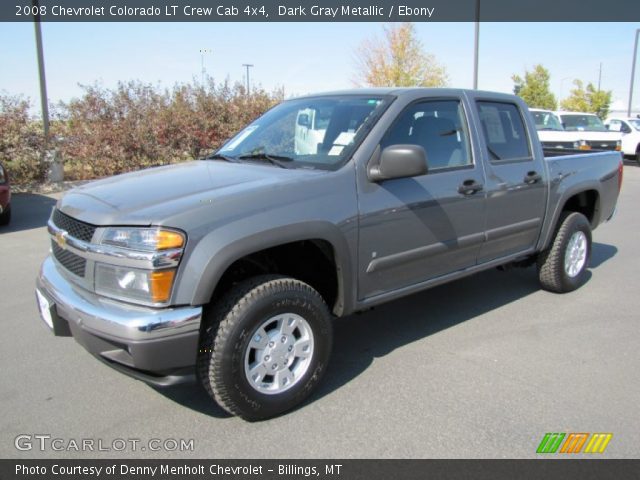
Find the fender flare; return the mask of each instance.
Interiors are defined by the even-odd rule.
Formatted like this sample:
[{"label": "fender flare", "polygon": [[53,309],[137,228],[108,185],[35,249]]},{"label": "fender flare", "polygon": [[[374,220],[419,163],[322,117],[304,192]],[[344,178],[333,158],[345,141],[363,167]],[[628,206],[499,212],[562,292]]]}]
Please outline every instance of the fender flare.
[{"label": "fender flare", "polygon": [[594,191],[597,193],[596,206],[591,224],[594,229],[600,222],[600,213],[598,207],[599,200],[601,195],[601,185],[596,181],[586,181],[575,185],[563,192],[556,203],[555,209],[551,218],[551,222],[545,225],[540,241],[540,247],[537,251],[542,251],[548,246],[551,241],[558,222],[566,204],[572,197],[588,191]]},{"label": "fender flare", "polygon": [[232,236],[226,237],[217,230],[210,233],[201,240],[190,257],[188,263],[202,266],[199,272],[189,271],[187,275],[195,275],[197,280],[191,300],[191,305],[203,305],[209,302],[222,276],[234,262],[246,256],[273,247],[302,240],[324,240],[332,246],[336,270],[338,290],[335,306],[329,306],[339,316],[353,309],[354,293],[351,288],[353,284],[353,269],[351,265],[348,243],[343,233],[334,224],[323,221],[313,221],[280,226],[248,235],[238,232]]}]

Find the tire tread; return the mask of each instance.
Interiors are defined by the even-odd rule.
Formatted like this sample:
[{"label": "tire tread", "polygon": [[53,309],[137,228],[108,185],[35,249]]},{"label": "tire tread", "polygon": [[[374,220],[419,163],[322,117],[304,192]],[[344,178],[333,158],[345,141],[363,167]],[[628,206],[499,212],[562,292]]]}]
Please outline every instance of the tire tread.
[{"label": "tire tread", "polygon": [[242,282],[225,294],[213,308],[210,315],[211,323],[203,333],[197,363],[197,372],[202,384],[207,392],[224,410],[233,415],[248,418],[233,400],[222,377],[222,357],[220,353],[226,344],[233,329],[240,320],[241,312],[250,304],[258,298],[287,291],[296,290],[315,297],[323,307],[328,315],[328,308],[324,300],[317,291],[304,282],[291,278],[273,274],[256,276]]},{"label": "tire tread", "polygon": [[566,287],[563,277],[564,267],[565,243],[568,237],[573,234],[574,220],[580,218],[587,219],[581,213],[570,211],[565,211],[561,215],[558,221],[555,234],[550,246],[538,255],[537,262],[539,281],[543,289],[549,291],[557,293],[564,293],[573,290]]}]

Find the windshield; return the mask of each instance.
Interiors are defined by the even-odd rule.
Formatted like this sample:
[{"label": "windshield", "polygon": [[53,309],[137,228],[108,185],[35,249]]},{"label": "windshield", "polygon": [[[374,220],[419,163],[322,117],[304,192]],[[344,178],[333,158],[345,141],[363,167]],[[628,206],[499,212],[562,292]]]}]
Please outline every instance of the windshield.
[{"label": "windshield", "polygon": [[285,101],[270,110],[241,131],[219,150],[216,157],[240,161],[259,161],[266,160],[288,168],[304,167],[308,168],[337,169],[347,160],[355,148],[360,143],[391,101],[391,97],[381,96],[349,95],[315,97]]},{"label": "windshield", "polygon": [[595,115],[583,114],[563,114],[561,117],[566,131],[592,131],[603,132],[607,130],[600,118]]},{"label": "windshield", "polygon": [[546,111],[532,111],[531,113],[533,114],[536,127],[537,130],[553,130],[562,131],[563,129],[561,124],[556,116],[552,112]]},{"label": "windshield", "polygon": [[640,131],[640,119],[632,119],[634,120],[629,120],[628,123],[636,130]]}]

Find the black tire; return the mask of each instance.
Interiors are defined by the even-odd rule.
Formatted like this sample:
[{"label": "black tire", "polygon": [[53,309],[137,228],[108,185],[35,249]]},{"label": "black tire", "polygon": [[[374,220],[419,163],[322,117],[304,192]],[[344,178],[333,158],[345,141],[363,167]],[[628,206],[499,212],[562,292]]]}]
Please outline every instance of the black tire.
[{"label": "black tire", "polygon": [[638,164],[640,165],[640,144],[639,144],[636,149],[635,159]]},{"label": "black tire", "polygon": [[11,220],[11,205],[9,204],[0,216],[0,226],[4,226],[9,224]]},{"label": "black tire", "polygon": [[[270,275],[252,278],[237,285],[221,298],[206,316],[197,363],[198,376],[207,393],[226,411],[250,421],[268,419],[290,410],[307,398],[316,387],[327,367],[332,347],[332,323],[328,308],[321,296],[312,287],[296,279]],[[293,313],[303,317],[312,332],[314,346],[305,370],[288,390],[278,393],[266,394],[259,391],[250,384],[245,373],[245,357],[250,342],[263,322],[281,313]]]},{"label": "black tire", "polygon": [[[591,253],[591,243],[592,239],[590,223],[583,214],[575,212],[564,212],[559,220],[555,235],[551,244],[548,248],[539,254],[537,261],[539,280],[543,289],[557,293],[564,293],[572,291],[580,287],[587,279],[588,275],[587,271]],[[572,276],[568,274],[565,268],[565,258],[570,240],[576,232],[582,232],[586,238],[586,260],[577,273]]]}]

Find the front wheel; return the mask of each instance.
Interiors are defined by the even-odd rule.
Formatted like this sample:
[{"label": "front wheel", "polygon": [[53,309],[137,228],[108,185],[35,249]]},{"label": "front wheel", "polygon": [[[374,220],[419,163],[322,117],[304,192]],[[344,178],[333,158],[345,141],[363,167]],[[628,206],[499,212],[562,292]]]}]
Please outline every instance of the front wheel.
[{"label": "front wheel", "polygon": [[559,226],[551,245],[539,255],[537,262],[539,280],[543,289],[558,293],[564,293],[572,291],[581,286],[587,280],[587,270],[591,252],[591,228],[588,220],[583,214],[575,212],[565,212],[559,220]]},{"label": "front wheel", "polygon": [[203,331],[197,365],[198,375],[205,389],[222,408],[247,420],[260,420],[274,417],[291,409],[300,403],[314,390],[327,367],[332,345],[332,324],[327,306],[318,292],[305,283],[295,279],[276,276],[259,276],[239,284],[224,296],[211,312],[207,322],[208,327]]}]

